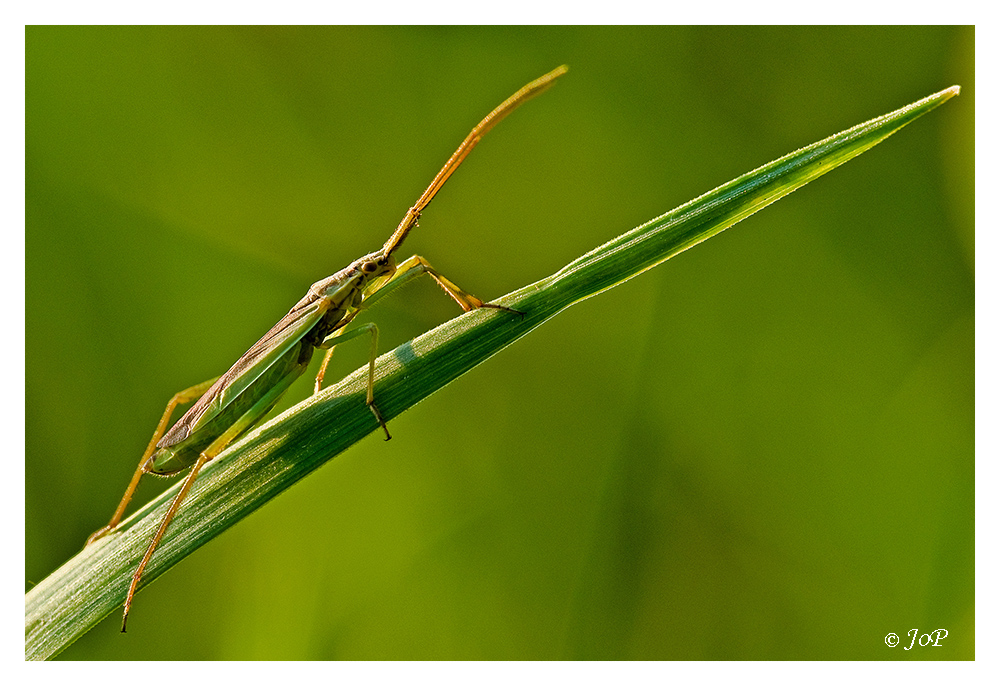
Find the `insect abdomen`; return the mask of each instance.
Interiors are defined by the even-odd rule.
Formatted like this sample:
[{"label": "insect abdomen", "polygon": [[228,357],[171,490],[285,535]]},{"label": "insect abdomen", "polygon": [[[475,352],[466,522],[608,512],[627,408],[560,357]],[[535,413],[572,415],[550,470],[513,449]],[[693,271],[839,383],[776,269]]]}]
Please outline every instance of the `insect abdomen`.
[{"label": "insect abdomen", "polygon": [[[170,445],[163,445],[147,460],[144,470],[148,473],[163,475],[174,474],[194,464],[202,452],[247,413],[253,411],[255,418],[244,431],[231,439],[234,440],[251,428],[280,400],[285,392],[273,393],[274,389],[280,385],[285,388],[306,370],[311,359],[314,347],[304,339],[291,347],[251,384],[205,425],[178,442]],[[265,397],[267,401],[264,406],[256,407]],[[267,398],[270,393],[273,397]]]}]

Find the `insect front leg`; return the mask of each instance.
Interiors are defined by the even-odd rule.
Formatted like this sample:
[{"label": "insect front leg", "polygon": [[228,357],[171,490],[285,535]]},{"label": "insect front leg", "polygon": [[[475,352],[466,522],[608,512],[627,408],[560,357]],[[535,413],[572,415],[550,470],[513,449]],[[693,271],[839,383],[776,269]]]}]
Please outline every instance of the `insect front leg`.
[{"label": "insect front leg", "polygon": [[375,324],[368,322],[346,333],[344,327],[340,328],[324,340],[318,347],[327,351],[315,382],[314,392],[318,393],[321,389],[324,375],[335,346],[354,338],[367,333],[371,334],[371,342],[366,403],[385,433],[387,441],[391,439],[386,423],[374,402],[374,376],[378,347],[378,329]]},{"label": "insect front leg", "polygon": [[392,277],[377,290],[366,297],[364,303],[366,307],[374,303],[397,288],[426,273],[454,300],[467,312],[480,308],[489,308],[503,310],[523,316],[524,313],[505,306],[485,302],[472,294],[465,291],[434,269],[426,259],[418,255],[413,255],[398,264]]},{"label": "insect front leg", "polygon": [[142,476],[147,473],[144,468],[149,458],[155,450],[157,444],[167,429],[171,415],[178,405],[192,402],[198,399],[214,384],[217,377],[178,392],[174,395],[168,403],[164,412],[129,484],[122,499],[108,524],[97,531],[88,538],[85,547],[113,531],[120,522],[128,505],[132,498]]}]

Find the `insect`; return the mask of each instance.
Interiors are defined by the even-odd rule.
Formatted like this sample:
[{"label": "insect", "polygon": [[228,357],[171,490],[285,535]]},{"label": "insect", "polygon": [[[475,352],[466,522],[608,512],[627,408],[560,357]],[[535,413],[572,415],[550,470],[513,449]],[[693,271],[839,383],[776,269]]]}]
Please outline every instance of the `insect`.
[{"label": "insect", "polygon": [[[359,258],[340,271],[313,284],[303,298],[223,375],[174,394],[168,405],[110,522],[88,538],[87,545],[116,530],[143,474],[170,475],[190,469],[132,577],[124,605],[121,632],[125,632],[132,601],[147,564],[202,468],[228,445],[259,422],[306,369],[316,348],[327,351],[315,381],[314,392],[319,392],[334,346],[366,334],[370,336],[371,349],[369,361],[366,402],[388,440],[392,437],[375,402],[373,390],[378,334],[375,324],[367,323],[347,332],[346,327],[363,310],[405,282],[426,273],[466,311],[484,307],[522,314],[504,306],[487,303],[463,290],[434,269],[423,257],[414,255],[397,264],[393,255],[434,197],[484,135],[522,103],[546,90],[568,68],[563,65],[524,86],[487,115],[465,138],[414,205],[408,211],[381,249]],[[177,405],[196,401],[168,431],[167,426]]]}]

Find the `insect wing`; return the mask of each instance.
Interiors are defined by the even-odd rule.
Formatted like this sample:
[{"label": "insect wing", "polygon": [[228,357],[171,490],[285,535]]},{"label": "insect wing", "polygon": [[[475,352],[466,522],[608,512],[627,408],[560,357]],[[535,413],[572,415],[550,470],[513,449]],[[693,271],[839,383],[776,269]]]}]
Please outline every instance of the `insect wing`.
[{"label": "insect wing", "polygon": [[[320,320],[328,309],[328,300],[309,293],[294,307],[232,366],[178,422],[161,442],[161,446],[170,438],[170,444],[182,440],[216,416],[246,389],[277,360],[304,337]],[[177,430],[181,430],[182,434],[171,436]]]}]

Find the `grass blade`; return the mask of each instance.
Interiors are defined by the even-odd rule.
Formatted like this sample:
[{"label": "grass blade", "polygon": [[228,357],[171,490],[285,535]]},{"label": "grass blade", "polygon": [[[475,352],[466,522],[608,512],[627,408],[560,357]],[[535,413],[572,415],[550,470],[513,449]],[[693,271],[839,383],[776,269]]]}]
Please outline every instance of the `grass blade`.
[{"label": "grass blade", "polygon": [[[552,275],[496,301],[525,313],[523,317],[504,312],[480,310],[458,317],[380,357],[375,393],[386,420],[397,416],[569,306],[623,282],[718,233],[864,151],[958,93],[956,86],[803,148],[725,184],[593,250]],[[379,427],[364,403],[366,367],[250,433],[204,469],[145,572],[143,587],[193,551]],[[46,659],[54,656],[122,604],[132,574],[176,490],[176,485],[124,522],[117,533],[80,552],[25,595],[26,659]]]}]

